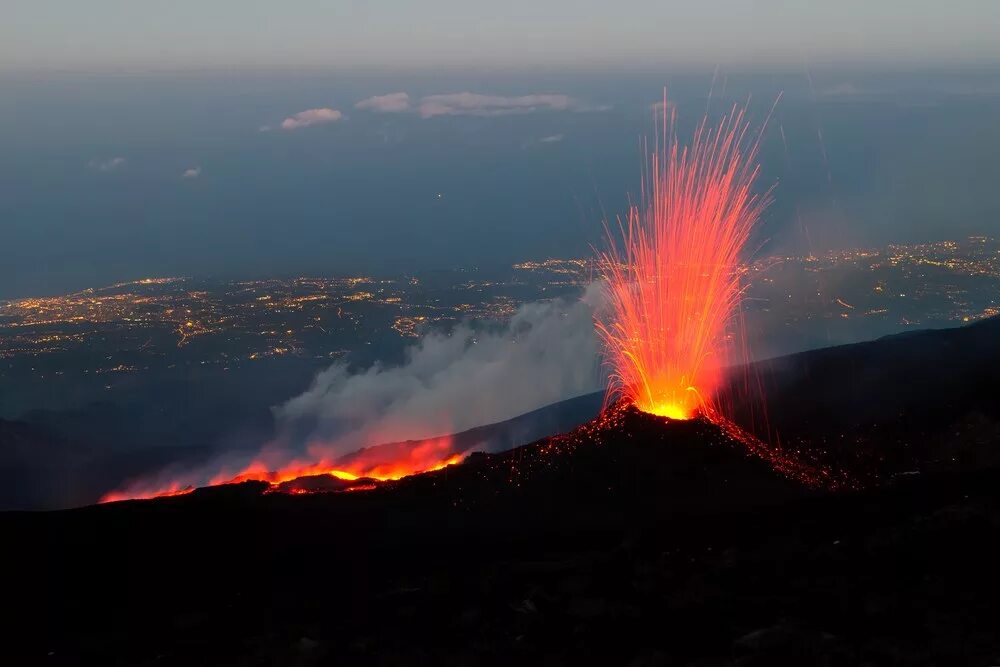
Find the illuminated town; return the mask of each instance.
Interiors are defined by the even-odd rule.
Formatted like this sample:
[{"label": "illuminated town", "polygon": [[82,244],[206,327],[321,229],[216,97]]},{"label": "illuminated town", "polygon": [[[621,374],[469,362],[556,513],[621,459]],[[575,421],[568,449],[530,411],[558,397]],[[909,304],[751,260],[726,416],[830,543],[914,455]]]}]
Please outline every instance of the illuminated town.
[{"label": "illuminated town", "polygon": [[[552,259],[517,263],[501,276],[473,268],[422,276],[264,279],[251,281],[217,282],[192,278],[149,278],[53,297],[21,299],[0,304],[0,382],[69,375],[99,377],[109,390],[122,375],[186,365],[209,366],[223,371],[276,358],[307,359],[320,366],[340,357],[361,364],[376,358],[397,358],[429,329],[446,330],[460,322],[503,323],[525,302],[578,296],[596,273],[592,262],[582,259]],[[818,255],[761,258],[750,265],[745,310],[748,331],[766,331],[773,347],[757,351],[761,356],[915,329],[968,322],[1000,313],[1000,243],[988,237],[974,237],[957,241],[837,251]]]}]

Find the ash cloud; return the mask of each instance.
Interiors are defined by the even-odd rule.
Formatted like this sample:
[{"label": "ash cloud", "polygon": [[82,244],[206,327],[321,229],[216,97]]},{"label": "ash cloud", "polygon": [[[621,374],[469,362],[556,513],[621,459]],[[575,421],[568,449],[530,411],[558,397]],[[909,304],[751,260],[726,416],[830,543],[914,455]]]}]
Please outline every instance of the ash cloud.
[{"label": "ash cloud", "polygon": [[353,373],[341,362],[320,373],[307,392],[274,409],[286,441],[303,443],[311,457],[331,459],[362,447],[403,440],[436,437],[512,418],[540,407],[600,388],[598,346],[593,327],[593,312],[601,300],[601,287],[594,285],[577,301],[560,300],[525,304],[506,325],[486,331],[465,323],[450,333],[430,333],[410,350],[403,365],[388,367],[377,364],[363,372]]}]

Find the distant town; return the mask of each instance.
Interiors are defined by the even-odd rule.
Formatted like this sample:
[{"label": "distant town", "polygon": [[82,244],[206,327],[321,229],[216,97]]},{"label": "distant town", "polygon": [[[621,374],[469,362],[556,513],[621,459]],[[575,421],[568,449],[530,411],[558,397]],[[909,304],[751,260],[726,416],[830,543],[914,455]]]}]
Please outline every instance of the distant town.
[{"label": "distant town", "polygon": [[[58,296],[0,302],[0,381],[9,376],[81,374],[113,376],[187,364],[210,365],[225,370],[270,358],[295,357],[325,361],[364,351],[369,346],[400,351],[430,330],[445,330],[464,320],[487,324],[506,321],[524,302],[578,296],[598,273],[592,261],[585,259],[551,259],[514,264],[507,275],[488,275],[474,268],[392,277],[355,276],[328,278],[306,277],[223,282],[178,277],[149,278]],[[954,241],[838,251],[825,254],[761,258],[750,265],[744,311],[748,330],[775,344],[763,354],[828,343],[845,342],[914,328],[958,324],[1000,314],[1000,244],[992,238],[976,237]]]}]

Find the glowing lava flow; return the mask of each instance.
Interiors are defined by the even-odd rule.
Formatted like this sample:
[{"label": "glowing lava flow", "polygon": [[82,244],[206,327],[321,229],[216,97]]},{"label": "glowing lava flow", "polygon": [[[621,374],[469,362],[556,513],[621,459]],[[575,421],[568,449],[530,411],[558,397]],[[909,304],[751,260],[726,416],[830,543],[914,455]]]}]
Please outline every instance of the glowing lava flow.
[{"label": "glowing lava flow", "polygon": [[626,223],[619,222],[621,241],[609,232],[609,250],[599,256],[609,298],[610,318],[596,323],[611,371],[609,401],[620,398],[646,412],[674,419],[690,419],[700,412],[715,415],[711,400],[722,384],[727,359],[726,338],[742,293],[740,282],[740,253],[768,201],[769,194],[754,194],[751,189],[760,169],[756,163],[759,139],[748,141],[749,125],[742,110],[735,107],[713,128],[704,119],[696,129],[691,146],[681,146],[674,131],[675,113],[664,103],[662,126],[644,176],[640,203],[630,207]]},{"label": "glowing lava flow", "polygon": [[[371,481],[389,481],[424,472],[436,471],[460,462],[464,454],[455,451],[450,436],[414,442],[397,443],[369,448],[335,461],[308,462],[296,460],[272,467],[264,458],[256,459],[236,472],[228,471],[218,472],[205,483],[194,481],[186,483],[175,480],[163,484],[135,483],[122,490],[111,492],[103,496],[99,502],[103,503],[123,500],[144,499],[182,495],[194,491],[196,486],[216,486],[250,481],[267,482],[272,490],[278,490],[282,484],[301,478],[326,475],[348,482],[362,480],[358,485],[346,486],[343,490],[366,490],[375,488]],[[298,488],[288,493],[309,493]]]}]

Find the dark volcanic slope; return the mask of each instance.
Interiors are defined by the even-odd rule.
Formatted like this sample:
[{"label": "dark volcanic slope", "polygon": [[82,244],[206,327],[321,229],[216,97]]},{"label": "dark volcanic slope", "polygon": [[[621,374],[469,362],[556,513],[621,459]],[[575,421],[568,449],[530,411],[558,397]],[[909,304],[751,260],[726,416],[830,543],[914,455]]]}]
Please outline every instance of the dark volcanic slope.
[{"label": "dark volcanic slope", "polygon": [[[810,491],[706,421],[668,423],[627,409],[563,435],[500,454],[476,455],[460,466],[383,485],[375,490],[299,496],[266,493],[255,483],[204,490],[185,496],[60,512],[2,514],[7,607],[17,613],[4,650],[14,664],[198,665],[595,664],[656,665],[989,665],[1000,659],[1000,578],[1000,473],[985,453],[967,457],[961,466],[926,465],[934,446],[918,439],[968,417],[960,403],[937,404],[912,387],[937,386],[932,370],[912,370],[887,406],[909,415],[905,426],[873,413],[829,426],[864,436],[865,447],[888,451],[897,470],[922,466],[923,474],[884,476],[882,484],[859,492]],[[848,388],[859,369],[883,359],[895,374],[915,360],[965,353],[986,328],[927,334],[824,352],[785,377],[789,414],[781,417],[773,399],[770,412],[787,432],[824,433],[802,373]],[[995,367],[969,363],[952,385],[985,391]],[[971,438],[949,436],[968,450],[997,446],[984,429]],[[816,449],[830,461],[869,464],[830,446],[837,436]],[[813,451],[802,462],[776,461],[784,471],[813,471]],[[961,394],[991,423],[990,399]],[[870,381],[855,391],[883,391],[888,380]],[[912,346],[930,340],[925,355]]]},{"label": "dark volcanic slope", "polygon": [[[904,472],[970,469],[1000,465],[1000,448],[990,445],[1000,440],[1000,318],[993,318],[955,329],[919,331],[869,342],[812,351],[753,364],[746,376],[759,383],[766,401],[767,427],[759,431],[769,442],[779,439],[790,448],[802,448],[818,454],[829,465],[853,468],[864,465],[883,478]],[[750,415],[750,408],[759,408],[759,401],[746,401],[739,394],[731,401],[740,407],[736,420],[745,426],[763,421]]]},{"label": "dark volcanic slope", "polygon": [[[449,436],[449,451],[463,455],[472,450],[490,452],[504,451],[555,434],[567,432],[592,419],[601,411],[604,400],[602,392],[583,395],[543,407],[507,420],[473,428]],[[358,460],[390,461],[407,458],[407,452],[430,440],[439,440],[439,438],[430,438],[425,440],[400,441],[367,447],[341,457],[339,462],[348,466]]]},{"label": "dark volcanic slope", "polygon": [[681,664],[714,665],[985,664],[1000,648],[994,631],[1000,593],[993,567],[1000,554],[1000,476],[993,472],[901,481],[881,491],[833,495],[804,490],[706,421],[669,423],[628,410],[618,419],[498,455],[477,455],[463,465],[386,485],[373,491],[300,496],[266,494],[255,484],[205,490],[186,496],[52,513],[2,515],[0,526],[11,545],[7,569],[25,589],[6,598],[19,617],[9,645],[19,664],[452,664]]},{"label": "dark volcanic slope", "polygon": [[30,597],[20,606],[29,626],[44,632],[27,647],[37,657],[54,650],[73,659],[126,655],[131,660],[153,660],[149,652],[165,650],[192,660],[191,647],[174,635],[176,625],[192,614],[209,624],[196,632],[243,632],[261,633],[270,622],[285,628],[290,616],[317,614],[336,621],[331,628],[363,618],[365,611],[401,579],[445,568],[441,574],[508,553],[532,553],[539,557],[553,549],[592,549],[619,543],[625,533],[675,517],[690,521],[722,511],[740,511],[802,497],[807,492],[746,451],[717,427],[704,421],[670,423],[626,409],[613,423],[585,425],[571,436],[554,438],[500,454],[473,456],[466,464],[384,485],[373,491],[301,496],[261,493],[262,485],[251,484],[202,490],[185,497],[129,502],[65,512],[3,516],[2,529],[18,546],[15,569],[34,581]]}]

